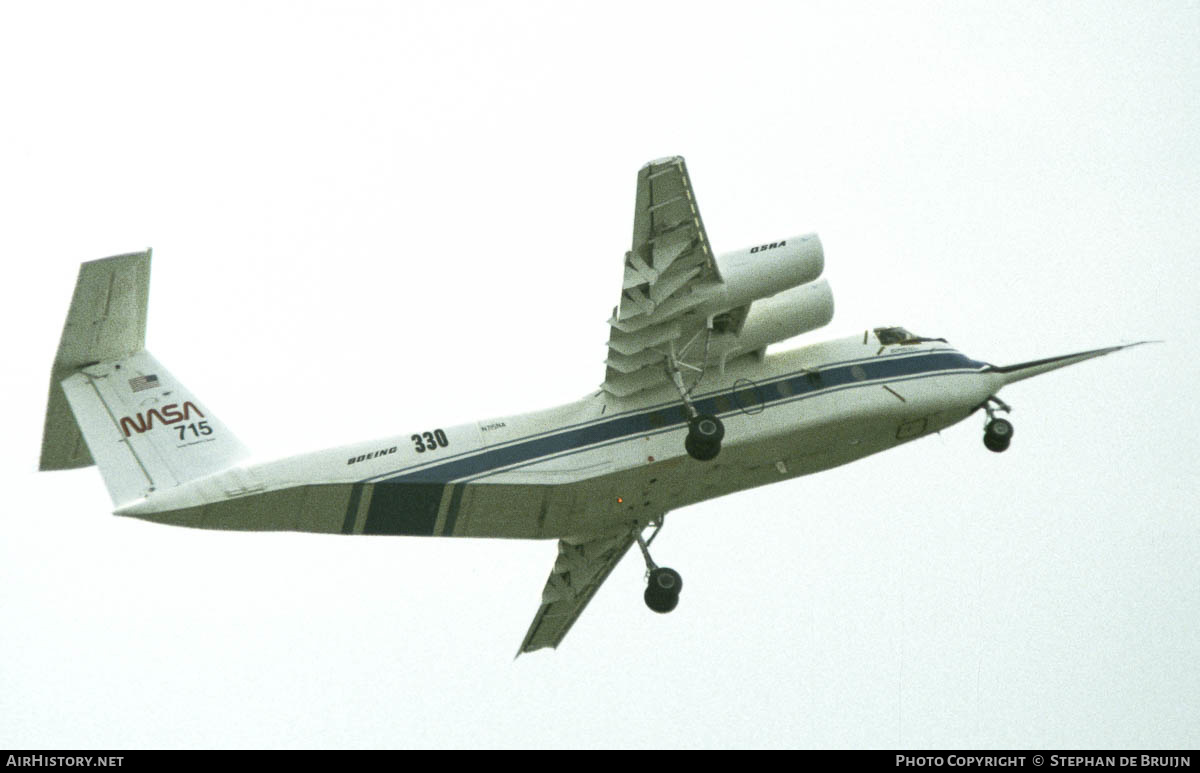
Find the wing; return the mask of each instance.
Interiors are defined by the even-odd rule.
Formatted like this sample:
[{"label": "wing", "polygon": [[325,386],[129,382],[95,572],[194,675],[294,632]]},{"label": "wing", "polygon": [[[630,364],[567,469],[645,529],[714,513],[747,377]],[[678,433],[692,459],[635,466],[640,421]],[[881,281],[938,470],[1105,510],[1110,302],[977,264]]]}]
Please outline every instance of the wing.
[{"label": "wing", "polygon": [[632,532],[580,541],[559,540],[558,557],[542,593],[542,602],[517,655],[546,647],[554,648],[559,645],[603,582],[635,541],[635,534]]},{"label": "wing", "polygon": [[703,345],[695,343],[707,326],[707,320],[696,310],[718,290],[722,281],[701,219],[683,157],[673,157],[650,162],[639,170],[631,251],[626,253],[621,300],[609,322],[611,328],[604,390],[619,397],[659,385],[666,380],[664,364],[668,351],[682,361]]}]

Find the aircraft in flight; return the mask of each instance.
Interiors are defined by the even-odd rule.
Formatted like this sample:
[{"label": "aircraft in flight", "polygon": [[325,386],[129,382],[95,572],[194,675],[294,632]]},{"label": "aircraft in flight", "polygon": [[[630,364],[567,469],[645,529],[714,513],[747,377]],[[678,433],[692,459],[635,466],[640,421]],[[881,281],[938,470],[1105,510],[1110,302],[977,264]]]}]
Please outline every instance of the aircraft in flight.
[{"label": "aircraft in flight", "polygon": [[259,463],[210,409],[144,349],[151,253],[126,254],[82,264],[52,372],[40,462],[42,471],[97,465],[119,514],[172,525],[210,529],[558,540],[558,555],[519,653],[558,646],[611,571],[635,543],[647,567],[644,602],[657,613],[672,611],[683,589],[680,573],[654,563],[649,549],[668,512],[714,497],[825,470],[940,431],[981,410],[986,416],[982,442],[994,453],[1007,450],[1014,434],[998,391],[1008,384],[1128,347],[1114,346],[1001,367],[970,358],[941,339],[915,335],[900,327],[878,327],[854,336],[768,354],[767,347],[829,324],[834,312],[821,243],[815,234],[778,239],[717,256],[710,247],[683,158],[650,161],[638,173],[632,246],[625,256],[620,298],[610,318],[605,378],[597,391],[578,401],[540,411],[456,426],[422,425],[391,437]]}]

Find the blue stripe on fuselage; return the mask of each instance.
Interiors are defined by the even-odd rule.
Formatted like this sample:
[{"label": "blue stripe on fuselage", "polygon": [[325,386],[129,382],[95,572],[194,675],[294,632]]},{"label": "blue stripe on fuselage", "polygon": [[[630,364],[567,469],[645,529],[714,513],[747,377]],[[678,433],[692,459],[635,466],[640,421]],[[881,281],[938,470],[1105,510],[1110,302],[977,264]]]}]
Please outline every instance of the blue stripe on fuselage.
[{"label": "blue stripe on fuselage", "polygon": [[[426,482],[444,482],[477,476],[515,465],[618,441],[627,437],[657,433],[685,425],[687,416],[681,404],[664,403],[584,424],[554,430],[511,442],[504,446],[482,449],[420,468],[378,475],[375,483]],[[979,370],[987,366],[956,351],[936,350],[931,353],[851,361],[825,366],[815,371],[793,373],[753,385],[753,401],[768,406],[852,386],[867,385],[882,379],[900,379],[955,370]],[[692,400],[699,414],[726,415],[739,411],[738,395],[746,391],[735,386]]]}]

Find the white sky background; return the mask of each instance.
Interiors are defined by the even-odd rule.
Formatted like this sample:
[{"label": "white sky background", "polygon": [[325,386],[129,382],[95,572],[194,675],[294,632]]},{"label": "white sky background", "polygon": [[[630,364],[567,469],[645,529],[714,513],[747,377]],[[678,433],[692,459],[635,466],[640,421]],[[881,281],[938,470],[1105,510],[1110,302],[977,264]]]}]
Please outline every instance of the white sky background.
[{"label": "white sky background", "polygon": [[[483,746],[1196,746],[1200,741],[1200,537],[1196,463],[1200,270],[1200,2],[1168,3],[742,4],[433,3],[5,4],[0,17],[0,251],[10,269],[3,320],[8,346],[0,554],[0,747]],[[808,341],[899,323],[999,365],[1148,337],[1167,340],[1010,387],[1016,439],[1003,456],[982,448],[980,416],[935,436],[836,470],[675,512],[654,553],[686,578],[679,610],[661,618],[642,606],[642,562],[627,555],[560,648],[513,660],[555,556],[555,543],[200,532],[116,518],[96,470],[35,474],[50,367],[79,261],[154,247],[148,346],[256,450],[270,456],[544,407],[578,398],[602,381],[606,318],[617,299],[639,165],[672,153],[686,155],[708,233],[719,252],[812,230],[821,233],[838,308],[834,323]]]}]

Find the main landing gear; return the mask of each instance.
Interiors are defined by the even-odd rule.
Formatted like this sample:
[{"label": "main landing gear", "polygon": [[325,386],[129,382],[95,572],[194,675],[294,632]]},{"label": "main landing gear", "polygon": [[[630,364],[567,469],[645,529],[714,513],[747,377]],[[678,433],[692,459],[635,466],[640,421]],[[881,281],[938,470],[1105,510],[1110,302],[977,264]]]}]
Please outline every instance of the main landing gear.
[{"label": "main landing gear", "polygon": [[[1013,424],[1005,419],[996,417],[996,413],[1000,411],[1008,413],[1013,409],[997,397],[991,396],[983,405],[988,417],[985,427],[983,440],[985,447],[994,452],[999,453],[1005,451],[1009,447],[1013,433]],[[991,406],[994,401],[996,407]]]},{"label": "main landing gear", "polygon": [[720,444],[724,434],[724,428],[719,419],[713,416],[704,414],[695,414],[688,421],[688,433],[685,439],[685,449],[689,455],[700,461],[708,461],[716,457],[720,451]]},{"label": "main landing gear", "polygon": [[644,595],[645,604],[654,612],[664,614],[673,611],[678,604],[680,592],[682,588],[682,579],[679,573],[672,569],[658,566],[651,557],[648,548],[661,529],[666,516],[662,516],[648,540],[643,539],[639,530],[636,539],[646,561],[648,583]]},{"label": "main landing gear", "polygon": [[680,366],[693,367],[676,360],[674,356],[668,356],[668,370],[684,404],[688,415],[688,432],[684,442],[686,452],[693,458],[700,461],[710,461],[719,454],[724,433],[723,423],[715,416],[698,413],[690,399],[690,390],[685,388],[680,370]]}]

